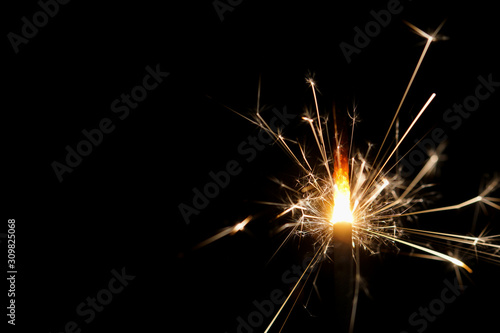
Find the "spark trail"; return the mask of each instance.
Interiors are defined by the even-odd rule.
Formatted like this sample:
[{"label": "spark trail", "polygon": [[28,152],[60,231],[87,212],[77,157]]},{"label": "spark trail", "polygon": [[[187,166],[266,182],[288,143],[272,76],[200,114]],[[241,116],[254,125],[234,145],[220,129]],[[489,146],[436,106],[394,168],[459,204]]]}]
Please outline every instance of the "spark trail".
[{"label": "spark trail", "polygon": [[[241,115],[267,132],[301,170],[302,174],[297,180],[298,186],[281,185],[289,191],[285,202],[271,203],[280,209],[274,221],[288,220],[275,228],[280,232],[289,231],[281,247],[296,234],[311,237],[316,245],[315,256],[269,324],[265,332],[269,332],[296,292],[302,290],[309,276],[306,271],[323,261],[329,261],[335,237],[334,225],[340,221],[352,224],[353,259],[356,264],[354,296],[351,313],[350,332],[354,326],[360,279],[359,263],[360,249],[374,254],[381,245],[393,250],[403,245],[422,253],[421,257],[446,261],[472,274],[471,267],[458,258],[430,247],[428,242],[413,241],[412,236],[439,244],[449,241],[455,245],[448,249],[457,249],[465,253],[470,253],[494,263],[500,263],[500,235],[485,236],[483,232],[477,236],[414,229],[404,225],[408,216],[455,210],[475,204],[483,204],[500,210],[500,199],[489,196],[499,187],[499,180],[495,179],[477,196],[455,205],[419,210],[423,191],[428,187],[421,183],[422,179],[435,168],[439,159],[438,153],[433,153],[414,179],[404,179],[396,171],[400,160],[398,152],[416,124],[431,104],[436,94],[431,95],[422,106],[416,117],[400,138],[398,133],[393,147],[386,144],[407,96],[429,48],[433,42],[439,39],[437,35],[442,24],[430,35],[411,24],[407,23],[414,32],[426,39],[426,43],[375,158],[369,162],[370,145],[366,154],[354,153],[346,148],[352,146],[352,136],[350,144],[344,138],[347,131],[343,128],[337,128],[335,109],[333,113],[333,141],[330,136],[328,118],[321,115],[317,94],[317,83],[311,78],[305,79],[311,89],[314,102],[314,111],[308,110],[302,119],[308,126],[316,144],[312,148],[284,137],[282,133],[273,131],[261,115],[260,104],[260,81],[258,97],[258,109],[253,118]],[[251,216],[233,226],[222,230],[214,236],[201,243],[198,247],[206,245],[222,237],[244,230]],[[309,159],[309,155],[320,156],[317,163]],[[354,114],[352,124],[353,128],[357,118]]]}]

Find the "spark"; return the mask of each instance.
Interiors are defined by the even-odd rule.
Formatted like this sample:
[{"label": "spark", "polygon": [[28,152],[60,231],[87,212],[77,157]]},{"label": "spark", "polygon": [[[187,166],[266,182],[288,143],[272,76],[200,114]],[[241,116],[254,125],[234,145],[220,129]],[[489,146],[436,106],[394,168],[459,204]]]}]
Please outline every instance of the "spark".
[{"label": "spark", "polygon": [[[289,220],[276,227],[276,232],[290,231],[277,251],[295,235],[310,236],[317,247],[314,257],[291,291],[265,331],[269,331],[286,305],[299,288],[309,277],[306,273],[309,269],[330,258],[328,253],[333,242],[334,225],[340,222],[346,222],[352,225],[353,258],[356,270],[354,294],[350,329],[353,329],[358,301],[360,277],[359,257],[362,249],[372,254],[377,253],[381,245],[393,250],[403,245],[424,252],[416,255],[422,258],[436,259],[448,262],[470,274],[473,272],[472,268],[460,259],[413,240],[411,235],[439,242],[453,242],[456,249],[461,249],[465,252],[473,251],[479,256],[500,264],[500,235],[460,235],[436,231],[420,230],[403,225],[408,217],[422,214],[458,210],[474,204],[482,204],[500,210],[500,199],[489,196],[499,187],[500,179],[490,182],[479,195],[454,205],[418,210],[423,200],[421,193],[429,186],[421,182],[435,168],[440,159],[439,152],[434,152],[413,179],[405,179],[397,172],[391,172],[407,153],[399,157],[399,148],[437,95],[433,92],[400,138],[397,120],[431,43],[436,41],[444,22],[430,35],[412,24],[406,23],[413,31],[427,40],[379,148],[371,163],[369,155],[372,145],[369,145],[365,155],[352,152],[352,129],[350,144],[345,139],[345,131],[337,127],[336,114],[333,110],[333,145],[330,140],[328,118],[321,115],[317,94],[317,84],[312,77],[305,78],[312,91],[315,111],[308,113],[301,118],[309,127],[315,146],[309,147],[286,138],[281,131],[273,131],[261,115],[260,102],[260,78],[256,113],[253,119],[230,109],[267,132],[301,170],[302,175],[296,179],[297,186],[288,185],[278,182],[287,193],[286,201],[277,203],[265,202],[280,209],[272,221]],[[201,247],[221,238],[243,230],[252,217],[250,216],[233,226],[225,228],[196,247]],[[396,140],[386,147],[387,140],[394,126],[396,126]],[[317,164],[307,157],[315,153],[320,157]],[[356,121],[356,115],[350,115],[353,127]]]},{"label": "spark", "polygon": [[224,237],[229,235],[233,235],[240,231],[243,231],[246,225],[252,220],[252,216],[248,216],[248,217],[232,226],[226,227],[220,230],[214,235],[196,245],[193,249],[193,250],[198,249],[216,241]]},{"label": "spark", "polygon": [[268,333],[271,328],[276,320],[279,316],[281,312],[284,308],[297,288],[300,284],[306,275],[310,268],[314,266],[318,261],[320,257],[320,255],[319,257],[320,251],[318,250],[313,258],[300,277],[283,303],[277,312],[264,332],[264,333]]},{"label": "spark", "polygon": [[447,260],[452,263],[467,270],[470,273],[472,273],[472,269],[463,262],[457,259],[440,252],[409,242],[403,240],[389,235],[376,232],[367,229],[363,229],[364,231],[395,241],[409,246],[431,254],[437,257]]}]

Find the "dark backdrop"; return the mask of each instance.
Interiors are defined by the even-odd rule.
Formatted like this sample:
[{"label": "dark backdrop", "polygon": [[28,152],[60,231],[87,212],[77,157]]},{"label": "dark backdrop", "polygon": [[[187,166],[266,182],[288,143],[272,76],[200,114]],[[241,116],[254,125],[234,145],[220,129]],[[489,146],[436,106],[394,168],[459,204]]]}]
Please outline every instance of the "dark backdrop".
[{"label": "dark backdrop", "polygon": [[[319,1],[221,1],[217,4],[231,8],[219,16],[212,0],[192,2],[71,2],[61,5],[36,34],[19,45],[17,54],[8,33],[22,35],[23,17],[31,21],[41,7],[35,0],[7,5],[3,11],[5,68],[4,102],[4,220],[17,219],[17,329],[59,332],[73,320],[83,332],[139,330],[177,332],[237,332],[238,317],[246,318],[257,309],[252,302],[268,300],[273,290],[287,292],[294,286],[281,275],[312,253],[311,241],[291,240],[268,265],[268,261],[285,237],[271,234],[274,210],[255,201],[279,201],[285,194],[268,178],[276,177],[292,184],[300,171],[276,145],[268,145],[249,162],[238,151],[239,144],[258,134],[257,128],[225,107],[248,115],[256,108],[259,77],[261,81],[261,104],[269,107],[264,116],[271,119],[273,107],[298,116],[286,126],[284,135],[301,140],[309,133],[298,117],[314,102],[304,77],[313,72],[320,90],[319,101],[322,112],[357,107],[361,122],[356,126],[355,146],[363,152],[368,142],[380,144],[422,50],[424,40],[410,31],[403,19],[429,32],[447,20],[439,34],[449,38],[432,45],[401,112],[401,127],[406,128],[433,91],[438,96],[409,137],[404,150],[434,128],[441,128],[449,138],[444,161],[439,163],[439,173],[431,179],[440,195],[428,207],[459,203],[477,195],[483,182],[500,170],[498,159],[499,92],[493,93],[455,129],[442,118],[445,111],[474,93],[480,76],[500,82],[497,10],[492,3],[477,1],[465,4],[448,1],[401,1],[400,10],[348,63],[339,46],[342,41],[354,45],[355,27],[362,29],[374,19],[371,11],[387,10],[388,1],[326,3]],[[415,332],[424,325],[412,326],[408,317],[440,296],[447,280],[453,282],[455,270],[447,263],[405,256],[410,250],[402,245],[400,255],[393,251],[371,256],[362,250],[361,261],[366,290],[360,296],[355,331]],[[432,332],[462,332],[472,327],[480,331],[497,324],[499,266],[465,257],[475,273],[463,277],[467,290],[421,331]],[[282,332],[335,332],[334,324],[328,311],[331,297],[320,290],[321,302],[315,295],[307,308],[301,296]],[[240,162],[241,172],[187,224],[179,211],[179,204],[192,205],[194,187],[200,189],[231,160]],[[65,161],[67,145],[74,149],[85,137],[81,130],[92,131],[107,117],[115,127],[85,158],[59,181],[51,164]],[[462,210],[422,216],[411,226],[421,228],[470,234],[476,209],[469,207]],[[123,121],[110,108],[113,101],[142,83],[148,67],[169,73]],[[77,306],[107,287],[114,270],[136,277],[88,323],[76,311]],[[259,214],[245,231],[193,252],[192,246],[251,214]],[[500,232],[498,213],[490,209],[479,214],[474,235],[487,227],[491,235]],[[288,312],[284,312],[272,332],[277,332]],[[270,317],[253,331],[263,333]],[[328,268],[321,280],[328,284]]]}]

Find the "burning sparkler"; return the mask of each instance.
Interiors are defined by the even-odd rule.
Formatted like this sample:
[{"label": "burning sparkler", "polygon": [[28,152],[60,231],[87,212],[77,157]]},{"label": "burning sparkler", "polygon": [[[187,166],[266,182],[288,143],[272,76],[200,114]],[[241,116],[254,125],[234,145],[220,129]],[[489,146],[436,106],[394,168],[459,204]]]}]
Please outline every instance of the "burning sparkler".
[{"label": "burning sparkler", "polygon": [[[321,158],[318,167],[307,158],[306,151],[312,151],[299,143],[290,140],[271,128],[260,114],[259,99],[255,118],[244,117],[271,135],[303,172],[298,189],[282,184],[289,192],[288,203],[268,203],[281,208],[278,218],[288,215],[292,216],[291,221],[281,226],[278,231],[289,230],[289,237],[297,233],[314,237],[317,248],[309,267],[317,265],[322,259],[328,258],[328,252],[333,247],[333,263],[335,271],[335,291],[337,314],[345,331],[353,328],[359,289],[359,249],[375,253],[377,246],[381,244],[396,248],[398,244],[410,247],[432,257],[447,261],[469,273],[473,270],[460,259],[410,240],[411,235],[424,236],[429,239],[446,240],[469,247],[478,255],[495,262],[500,262],[499,245],[494,242],[500,236],[467,236],[413,229],[402,226],[402,218],[406,216],[458,209],[477,203],[485,204],[500,210],[500,200],[489,196],[499,185],[498,179],[493,181],[477,197],[451,206],[422,210],[416,209],[420,194],[426,186],[417,186],[425,175],[433,169],[439,160],[439,153],[433,153],[415,178],[408,181],[392,170],[397,169],[402,157],[397,153],[402,143],[436,96],[432,94],[423,105],[415,118],[400,138],[396,140],[394,147],[383,150],[416,75],[432,42],[438,39],[437,35],[442,25],[431,35],[408,23],[413,31],[426,39],[426,43],[382,143],[372,163],[368,161],[371,145],[365,155],[355,154],[349,149],[344,128],[337,128],[334,109],[333,136],[329,132],[327,119],[321,116],[316,93],[316,82],[311,78],[307,78],[314,100],[315,112],[309,112],[302,118],[309,126]],[[222,237],[243,230],[252,217],[248,217],[234,226],[226,228],[198,246],[202,246]],[[269,331],[295,291],[305,281],[306,269],[265,331]],[[356,118],[355,114],[352,118],[353,126]]]}]

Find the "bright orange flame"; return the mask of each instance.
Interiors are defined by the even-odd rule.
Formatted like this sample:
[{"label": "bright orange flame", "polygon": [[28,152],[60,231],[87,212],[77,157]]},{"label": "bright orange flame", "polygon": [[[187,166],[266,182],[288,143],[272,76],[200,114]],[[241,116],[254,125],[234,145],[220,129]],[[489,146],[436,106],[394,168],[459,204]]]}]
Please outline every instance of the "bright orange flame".
[{"label": "bright orange flame", "polygon": [[350,199],[349,168],[348,159],[347,155],[342,153],[342,149],[339,147],[336,154],[337,162],[335,165],[333,174],[334,188],[334,199],[332,216],[330,222],[334,224],[338,222],[348,222],[352,223],[354,219],[351,209]]}]

